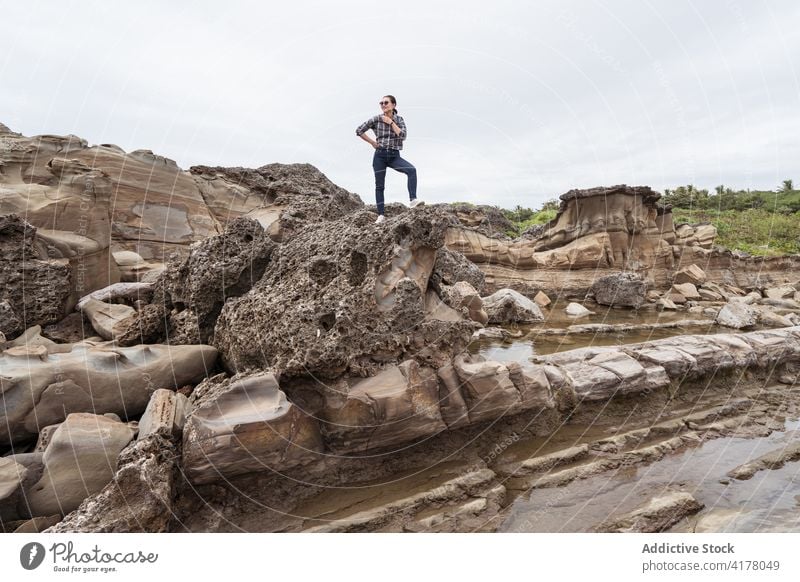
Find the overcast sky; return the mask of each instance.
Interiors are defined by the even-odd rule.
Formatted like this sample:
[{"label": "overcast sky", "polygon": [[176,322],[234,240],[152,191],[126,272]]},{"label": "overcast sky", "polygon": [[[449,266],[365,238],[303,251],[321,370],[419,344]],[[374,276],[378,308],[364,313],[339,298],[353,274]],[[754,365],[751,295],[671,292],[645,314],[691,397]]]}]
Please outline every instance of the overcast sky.
[{"label": "overcast sky", "polygon": [[[426,200],[535,206],[572,188],[615,184],[650,185],[658,190],[688,183],[712,189],[717,183],[739,188],[775,189],[784,178],[800,183],[800,2],[647,0],[578,2],[465,1],[441,3],[404,0],[369,1],[199,2],[43,2],[2,0],[3,49],[0,53],[0,121],[25,135],[75,133],[93,144],[114,143],[128,151],[145,147],[175,160],[183,169],[197,164],[256,167],[271,162],[309,162],[339,185],[374,203],[373,148],[355,136],[355,127],[380,111],[377,102],[384,94],[393,94],[409,129],[402,155],[419,169],[419,195]],[[407,200],[404,175],[389,172],[386,193],[389,201]]]}]

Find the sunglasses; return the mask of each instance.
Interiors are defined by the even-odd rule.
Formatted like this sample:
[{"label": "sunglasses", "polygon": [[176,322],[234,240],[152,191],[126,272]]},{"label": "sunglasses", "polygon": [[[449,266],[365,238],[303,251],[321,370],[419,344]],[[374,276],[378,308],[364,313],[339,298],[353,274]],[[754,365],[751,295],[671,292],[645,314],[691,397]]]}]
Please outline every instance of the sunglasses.
[{"label": "sunglasses", "polygon": [[390,101],[383,101],[379,102],[379,105],[387,105],[391,103]]}]

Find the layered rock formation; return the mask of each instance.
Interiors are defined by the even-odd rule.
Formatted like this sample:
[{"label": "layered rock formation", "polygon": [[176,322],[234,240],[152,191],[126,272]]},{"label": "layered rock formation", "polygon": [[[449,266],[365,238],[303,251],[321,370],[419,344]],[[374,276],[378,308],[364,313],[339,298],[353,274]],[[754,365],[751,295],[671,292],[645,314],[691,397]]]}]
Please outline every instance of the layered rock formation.
[{"label": "layered rock formation", "polygon": [[661,195],[647,187],[620,186],[570,191],[562,195],[558,216],[548,224],[515,240],[495,234],[490,235],[469,226],[480,223],[477,216],[457,228],[447,229],[447,247],[462,253],[484,271],[488,292],[507,287],[533,297],[541,290],[551,296],[582,297],[590,292],[596,279],[624,271],[640,274],[651,288],[667,289],[676,271],[684,265],[698,264],[713,280],[743,287],[760,287],[767,283],[788,283],[788,273],[800,266],[799,257],[751,258],[713,247],[716,230],[710,224],[674,226],[670,209],[656,205]]}]

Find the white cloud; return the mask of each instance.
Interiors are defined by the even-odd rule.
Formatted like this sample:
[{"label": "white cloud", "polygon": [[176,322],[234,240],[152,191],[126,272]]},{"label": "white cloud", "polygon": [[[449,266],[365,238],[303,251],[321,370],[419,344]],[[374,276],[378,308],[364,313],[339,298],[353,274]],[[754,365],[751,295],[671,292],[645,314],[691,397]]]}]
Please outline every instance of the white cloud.
[{"label": "white cloud", "polygon": [[[126,149],[149,148],[177,160],[182,167],[199,164],[256,166],[274,161],[313,163],[339,184],[372,202],[371,147],[354,137],[355,126],[378,110],[376,102],[385,92],[394,94],[410,131],[403,154],[418,167],[420,195],[428,199],[536,205],[571,188],[615,183],[648,184],[659,189],[689,182],[709,188],[721,182],[734,187],[773,188],[785,177],[797,179],[800,90],[796,54],[800,54],[799,7],[793,2],[546,2],[453,3],[297,2],[270,5],[229,1],[225,3],[7,3],[3,8],[7,49],[0,57],[0,121],[23,133],[76,133],[94,143],[116,143]],[[404,176],[390,173],[386,188],[390,200],[405,200]]]}]

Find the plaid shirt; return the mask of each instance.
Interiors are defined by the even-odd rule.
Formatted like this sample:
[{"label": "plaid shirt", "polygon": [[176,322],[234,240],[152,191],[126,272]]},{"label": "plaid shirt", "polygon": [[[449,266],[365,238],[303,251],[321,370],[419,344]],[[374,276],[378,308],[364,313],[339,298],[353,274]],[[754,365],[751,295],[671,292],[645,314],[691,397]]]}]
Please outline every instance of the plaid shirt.
[{"label": "plaid shirt", "polygon": [[403,140],[405,140],[407,135],[406,128],[403,118],[399,115],[395,113],[394,118],[395,123],[400,127],[401,131],[398,136],[392,129],[391,124],[387,124],[381,120],[382,115],[377,115],[362,123],[356,130],[356,135],[360,136],[369,129],[372,129],[376,135],[378,146],[387,148],[401,150]]}]

